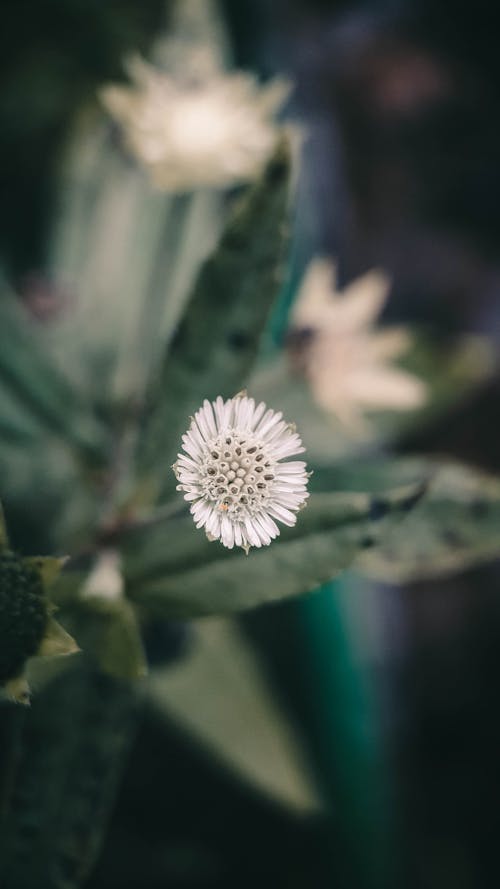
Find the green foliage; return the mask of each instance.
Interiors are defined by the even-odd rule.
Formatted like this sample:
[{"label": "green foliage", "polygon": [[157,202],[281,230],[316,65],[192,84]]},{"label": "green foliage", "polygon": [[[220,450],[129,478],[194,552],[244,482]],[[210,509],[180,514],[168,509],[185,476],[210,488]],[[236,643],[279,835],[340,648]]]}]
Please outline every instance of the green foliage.
[{"label": "green foliage", "polygon": [[62,617],[69,629],[78,636],[79,644],[104,674],[115,678],[131,680],[143,678],[148,671],[137,618],[131,603],[125,599],[108,600],[90,596],[72,602],[71,609]]},{"label": "green foliage", "polygon": [[46,605],[44,601],[42,579],[36,570],[24,562],[22,558],[11,552],[4,550],[0,555],[0,683],[18,676],[28,658],[37,652],[44,634],[48,618]]},{"label": "green foliage", "polygon": [[[392,526],[380,548],[362,554],[356,566],[370,577],[391,582],[405,582],[436,577],[457,572],[475,564],[497,558],[500,545],[500,480],[464,466],[436,463],[428,465],[431,475],[426,494],[403,523]],[[391,473],[391,465],[386,465],[387,474]],[[398,468],[397,462],[392,471]]]},{"label": "green foliage", "polygon": [[211,190],[191,194],[171,195],[154,190],[141,170],[133,166],[117,145],[116,134],[98,111],[82,116],[63,168],[59,199],[48,261],[50,278],[68,287],[70,301],[77,301],[72,310],[55,319],[48,334],[47,344],[58,361],[115,426],[137,401],[141,401],[144,386],[156,377],[161,357],[177,323],[200,262],[216,243],[219,228],[220,196]]},{"label": "green foliage", "polygon": [[[150,194],[104,140],[104,157],[93,156],[85,179],[76,183],[67,209],[74,222],[71,232],[66,224],[58,231],[53,256],[59,273],[70,257],[72,275],[89,282],[85,297],[89,316],[99,303],[98,278],[112,267],[98,264],[105,258],[106,220],[125,195],[124,215],[135,220],[120,240],[112,260],[125,289],[125,315],[115,294],[116,328],[107,323],[96,352],[90,338],[92,329],[78,319],[75,327],[61,323],[45,331],[27,320],[15,304],[5,301],[3,309],[11,338],[0,364],[0,385],[6,393],[1,422],[10,436],[0,441],[0,466],[9,514],[30,514],[36,534],[53,546],[73,540],[73,547],[95,549],[109,532],[120,546],[122,517],[114,511],[121,479],[133,473],[124,446],[129,431],[120,419],[121,398],[142,393],[128,389],[137,367],[138,351],[127,357],[127,333],[135,327],[131,320],[139,318],[139,341],[146,349],[153,324],[157,343],[163,338],[164,364],[170,375],[169,342],[202,246],[198,231],[206,226],[211,201],[189,200],[174,204]],[[25,720],[10,711],[8,717],[20,723],[15,749],[4,759],[6,774],[1,835],[1,880],[10,887],[73,887],[81,884],[97,851],[135,721],[135,700],[126,681],[145,674],[145,662],[137,617],[144,611],[127,600],[80,596],[86,571],[75,572],[71,563],[53,588],[53,600],[60,599],[62,619],[88,653],[76,657],[67,669],[38,672],[36,660],[29,671],[37,690],[32,708]],[[272,162],[264,180],[242,206],[223,244],[221,254],[201,274],[209,291],[202,295],[199,284],[188,312],[187,329],[197,333],[191,349],[199,347],[201,333],[192,320],[206,296],[223,343],[226,333],[246,331],[248,339],[228,370],[228,386],[238,385],[252,362],[269,307],[279,285],[275,276],[284,242],[288,164],[283,153]],[[190,393],[189,404],[207,393],[203,386],[214,352],[209,346],[210,359],[186,389],[162,391],[158,422],[163,425],[167,403],[180,429],[188,409],[176,401]],[[184,253],[171,288],[164,288],[167,256],[161,257],[162,245],[179,222],[179,212],[185,217],[180,253]],[[159,491],[165,478],[165,447],[176,447],[169,418],[165,439],[148,468]],[[175,345],[172,351],[172,378],[188,365]],[[243,278],[254,265],[258,299],[253,307],[253,290],[243,286]],[[48,583],[53,561],[35,564]],[[148,353],[143,381],[152,380],[154,361]],[[260,240],[261,219],[270,213],[267,239]],[[87,188],[98,168],[103,190]],[[226,363],[208,383],[217,392]],[[221,328],[233,305],[235,313],[227,330]],[[68,234],[72,236],[75,252],[67,254]],[[59,637],[49,616],[50,638]],[[105,386],[97,387],[103,368]],[[79,373],[87,361],[89,374]],[[231,275],[239,288],[233,293]]]},{"label": "green foliage", "polygon": [[213,618],[194,622],[190,625],[191,635],[189,656],[151,672],[146,685],[147,697],[153,701],[158,712],[171,719],[233,771],[246,781],[299,813],[318,813],[322,807],[321,791],[311,773],[305,754],[293,729],[285,707],[280,704],[268,682],[265,667],[254,647],[235,619]]},{"label": "green foliage", "polygon": [[222,237],[217,251],[202,267],[186,312],[151,393],[149,407],[138,449],[138,465],[146,490],[156,493],[159,488],[171,493],[174,481],[167,474],[158,485],[158,464],[167,466],[174,461],[187,417],[197,409],[204,398],[231,397],[246,383],[271,306],[279,291],[283,268],[284,250],[288,240],[288,225],[290,161],[285,141],[267,167],[260,182],[252,189],[237,208]]},{"label": "green foliage", "polygon": [[378,544],[392,522],[412,510],[426,488],[422,477],[418,483],[394,490],[386,490],[383,495],[328,493],[313,495],[307,507],[300,515],[296,527],[284,529],[272,546],[254,550],[248,557],[239,549],[230,550],[205,540],[194,527],[190,517],[168,518],[131,533],[124,542],[124,569],[128,595],[142,605],[169,616],[194,617],[210,614],[223,614],[254,607],[316,588],[348,567],[359,553]]},{"label": "green foliage", "polygon": [[[154,192],[140,171],[121,152],[113,132],[94,109],[80,119],[79,141],[65,168],[48,264],[49,279],[67,287],[78,308],[66,317],[62,311],[45,327],[29,317],[4,286],[0,301],[0,484],[17,547],[24,552],[71,552],[68,565],[51,556],[21,558],[10,551],[4,524],[0,521],[0,680],[24,678],[27,657],[76,651],[76,643],[50,614],[54,603],[83,651],[51,674],[30,664],[36,694],[32,711],[24,715],[3,703],[5,717],[14,728],[15,744],[3,760],[0,882],[10,889],[75,889],[85,878],[96,854],[136,722],[137,704],[132,683],[147,673],[140,623],[155,617],[188,619],[237,612],[311,591],[349,567],[391,582],[454,571],[497,555],[500,512],[500,482],[469,469],[423,461],[331,462],[353,449],[353,440],[314,407],[303,383],[292,380],[281,362],[254,373],[261,338],[282,282],[288,234],[290,183],[289,146],[284,138],[257,183],[239,196],[216,250],[205,259],[219,232],[222,196],[209,192],[172,197]],[[311,482],[312,497],[293,528],[286,528],[272,545],[244,554],[209,541],[194,526],[185,503],[175,495],[171,467],[190,416],[204,400],[232,396],[244,386],[298,423],[311,459],[320,465]],[[433,397],[430,411],[447,408],[473,380],[475,363],[454,352],[445,356],[421,340],[412,367],[429,382]],[[112,547],[123,569],[124,595],[89,594],[90,569],[103,549]],[[248,693],[269,713],[252,669],[226,685],[234,699]],[[363,446],[392,439],[406,424],[383,416],[375,418]],[[230,661],[237,646],[233,635],[221,634],[220,649]],[[218,675],[219,667],[212,651],[204,662]],[[274,735],[294,762],[279,726]]]},{"label": "green foliage", "polygon": [[79,392],[70,385],[66,377],[58,371],[44,352],[41,344],[27,318],[9,293],[3,292],[0,297],[0,327],[2,331],[2,348],[0,352],[0,392],[5,393],[11,404],[15,404],[19,411],[17,426],[19,436],[23,436],[26,414],[28,418],[28,435],[35,422],[39,431],[58,436],[84,460],[102,465],[107,455],[109,444],[106,431],[95,415],[90,404],[86,403]]},{"label": "green foliage", "polygon": [[99,849],[104,828],[135,728],[137,715],[137,702],[127,683],[102,675],[80,655],[69,670],[58,676],[36,695],[28,712],[20,714],[12,708],[3,715],[17,731],[13,731],[15,748],[4,753],[11,770],[9,780],[4,789],[0,819],[0,884],[11,889],[28,889],[32,887],[59,889],[79,886],[86,876]]},{"label": "green foliage", "polygon": [[23,557],[11,551],[2,510],[0,504],[0,685],[16,700],[26,704],[29,699],[29,688],[23,674],[28,660],[35,654],[52,655],[72,653],[76,648],[74,641],[52,617],[53,607],[49,600],[50,588],[62,568],[63,560],[51,557]]}]

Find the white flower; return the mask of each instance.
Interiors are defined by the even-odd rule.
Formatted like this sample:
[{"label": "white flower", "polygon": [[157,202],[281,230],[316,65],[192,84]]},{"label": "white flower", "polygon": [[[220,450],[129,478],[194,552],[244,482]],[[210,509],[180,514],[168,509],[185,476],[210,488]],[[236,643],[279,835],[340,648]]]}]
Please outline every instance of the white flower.
[{"label": "white flower", "polygon": [[201,187],[225,187],[251,180],[256,177],[275,146],[279,131],[273,117],[289,93],[289,84],[278,78],[261,88],[253,76],[241,73],[231,75],[216,71],[205,80],[174,77],[134,56],[126,66],[134,85],[129,87],[107,86],[100,91],[101,102],[122,127],[129,150],[148,170],[153,184],[161,189],[175,191],[190,190]]},{"label": "white flower", "polygon": [[386,276],[373,270],[352,283],[340,294],[335,287],[335,266],[330,260],[316,259],[310,263],[300,290],[293,317],[293,330],[307,332],[303,366],[316,401],[324,410],[333,412],[348,426],[354,429],[363,427],[363,409],[390,410],[402,410],[415,409],[425,403],[426,387],[415,375],[391,363],[409,348],[411,340],[407,330],[400,327],[376,329],[375,322],[387,298],[389,282]]},{"label": "white flower", "polygon": [[185,499],[191,502],[191,511],[197,528],[204,528],[209,540],[220,540],[225,547],[241,546],[247,553],[251,546],[259,547],[270,544],[280,533],[275,520],[292,527],[296,522],[296,512],[303,507],[308,496],[306,464],[302,461],[280,462],[285,458],[304,452],[300,439],[293,426],[282,419],[282,414],[267,409],[263,402],[257,404],[243,393],[226,401],[219,396],[214,402],[205,401],[192,420],[190,428],[182,438],[185,453],[179,455],[173,468],[179,483],[177,489],[184,492]]}]

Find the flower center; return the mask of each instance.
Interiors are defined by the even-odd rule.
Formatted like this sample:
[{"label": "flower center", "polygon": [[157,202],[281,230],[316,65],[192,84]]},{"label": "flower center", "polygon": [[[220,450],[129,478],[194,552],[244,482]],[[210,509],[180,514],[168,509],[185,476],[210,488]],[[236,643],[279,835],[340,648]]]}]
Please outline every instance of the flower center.
[{"label": "flower center", "polygon": [[270,457],[261,441],[251,433],[237,433],[232,430],[227,430],[207,443],[207,450],[200,469],[200,481],[202,494],[206,499],[216,503],[217,508],[236,519],[265,509],[270,495],[276,461]]}]

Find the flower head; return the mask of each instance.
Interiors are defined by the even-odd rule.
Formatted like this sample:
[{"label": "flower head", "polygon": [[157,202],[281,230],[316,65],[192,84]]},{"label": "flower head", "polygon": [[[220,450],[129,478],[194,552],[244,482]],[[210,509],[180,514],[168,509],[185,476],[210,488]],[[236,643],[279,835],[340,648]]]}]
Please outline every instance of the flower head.
[{"label": "flower head", "polygon": [[380,329],[375,328],[376,319],[387,300],[389,281],[381,272],[373,271],[356,280],[339,294],[335,287],[335,268],[333,263],[324,259],[314,259],[309,266],[303,281],[294,313],[291,342],[305,343],[306,347],[299,356],[302,368],[309,382],[316,402],[325,410],[333,412],[348,426],[354,429],[363,427],[363,409],[394,410],[415,409],[424,403],[426,395],[425,385],[417,377],[392,363],[408,349],[411,342],[407,329],[399,327]]},{"label": "flower head", "polygon": [[279,131],[273,117],[288,95],[289,85],[278,79],[261,88],[252,76],[240,73],[231,75],[216,71],[206,80],[177,78],[135,56],[128,63],[127,68],[133,82],[131,87],[107,86],[100,91],[100,98],[107,110],[123,129],[128,149],[148,170],[154,185],[161,189],[176,191],[189,190],[201,187],[225,187],[248,181],[256,177],[275,146]]},{"label": "flower head", "polygon": [[214,402],[205,401],[192,420],[191,425],[182,440],[185,453],[179,454],[174,470],[179,483],[177,489],[184,492],[185,499],[191,502],[191,513],[198,528],[204,527],[209,540],[220,540],[225,547],[241,546],[247,553],[250,547],[267,545],[280,534],[275,519],[291,527],[295,524],[297,511],[303,507],[308,496],[306,464],[302,461],[280,462],[286,458],[304,452],[300,439],[293,426],[282,419],[282,414],[267,408],[263,402],[256,405],[253,399],[242,394],[225,401],[219,396]]}]

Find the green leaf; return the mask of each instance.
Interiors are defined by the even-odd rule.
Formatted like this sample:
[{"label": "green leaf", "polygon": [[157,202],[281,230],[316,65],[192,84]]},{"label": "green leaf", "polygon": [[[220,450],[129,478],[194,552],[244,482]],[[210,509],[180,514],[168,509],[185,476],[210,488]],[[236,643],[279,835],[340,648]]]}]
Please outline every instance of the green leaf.
[{"label": "green leaf", "polygon": [[219,193],[208,189],[190,194],[172,195],[153,188],[144,172],[121,153],[113,128],[98,114],[87,114],[76,129],[60,182],[58,216],[51,238],[49,264],[52,278],[57,281],[78,282],[77,300],[72,308],[50,331],[51,347],[65,366],[69,366],[74,378],[104,405],[128,404],[142,398],[146,383],[158,370],[166,343],[170,339],[201,262],[213,248],[218,236],[221,198]]},{"label": "green leaf", "polygon": [[0,380],[0,445],[3,449],[5,445],[17,447],[32,446],[37,444],[43,429],[34,417],[31,411],[26,406],[22,407],[16,394],[4,380]]},{"label": "green leaf", "polygon": [[[413,511],[400,523],[394,524],[379,547],[361,555],[353,567],[374,578],[389,582],[405,582],[448,575],[478,563],[498,558],[500,551],[500,479],[459,464],[444,465],[429,462],[431,476],[427,489]],[[386,477],[390,472],[390,466],[386,466]]]},{"label": "green leaf", "polygon": [[2,336],[2,346],[0,350],[0,384],[19,404],[21,411],[27,411],[40,425],[44,430],[56,434],[92,462],[105,460],[108,448],[107,437],[103,428],[93,415],[88,404],[83,403],[81,398],[44,352],[40,339],[36,335],[36,331],[10,294],[3,292],[0,301],[0,328]]},{"label": "green leaf", "polygon": [[38,656],[46,657],[63,656],[76,653],[80,650],[75,641],[53,617],[49,616],[44,636],[37,652]]},{"label": "green leaf", "polygon": [[141,481],[145,478],[150,487],[150,496],[156,496],[160,487],[172,492],[173,482],[166,469],[175,458],[181,436],[189,422],[189,417],[206,398],[213,399],[219,395],[230,397],[244,386],[256,354],[260,338],[274,299],[279,291],[284,250],[288,240],[289,171],[290,165],[287,145],[282,144],[265,171],[262,179],[246,196],[235,212],[224,233],[217,251],[202,267],[185,315],[165,359],[157,384],[151,393],[150,414],[145,418],[144,429],[138,448],[138,464]]},{"label": "green leaf", "polygon": [[147,692],[152,695],[157,709],[177,724],[238,775],[281,803],[301,812],[316,813],[321,809],[320,794],[306,763],[306,758],[286,713],[273,693],[258,654],[235,621],[214,618],[197,621],[191,627],[192,637],[189,656],[152,672],[146,686]]},{"label": "green leaf", "polygon": [[142,605],[172,617],[194,617],[211,614],[224,614],[254,607],[313,589],[348,567],[362,550],[377,545],[392,522],[413,508],[422,494],[424,479],[418,483],[388,492],[383,495],[329,493],[313,495],[294,528],[286,528],[270,546],[251,550],[247,557],[240,549],[227,550],[218,542],[208,543],[203,533],[195,528],[190,516],[173,517],[130,533],[123,542],[124,573],[128,595]]},{"label": "green leaf", "polygon": [[436,466],[426,457],[395,458],[369,456],[364,458],[347,459],[325,466],[316,466],[313,462],[311,466],[313,473],[309,483],[309,489],[314,492],[330,491],[347,492],[369,492],[373,494],[383,494],[385,491],[417,483],[424,478],[431,479]]},{"label": "green leaf", "polygon": [[133,605],[125,599],[107,600],[93,595],[73,602],[71,607],[64,611],[64,622],[69,628],[86,654],[96,662],[103,673],[113,677],[130,680],[142,678],[147,674],[147,667],[138,624]]},{"label": "green leaf", "polygon": [[386,438],[409,434],[419,428],[439,419],[465,401],[495,373],[496,358],[493,343],[486,337],[462,334],[445,340],[434,338],[418,329],[412,337],[412,344],[408,353],[400,362],[404,368],[417,376],[427,385],[428,397],[420,409],[397,415],[393,412],[385,413],[380,416],[380,429]]},{"label": "green leaf", "polygon": [[23,517],[23,525],[29,522],[31,545],[40,551],[68,551],[87,546],[95,533],[95,525],[99,518],[100,503],[95,491],[102,480],[102,473],[84,472],[74,459],[74,454],[61,439],[53,436],[43,435],[36,444],[29,446],[15,446],[0,442],[0,463],[1,495],[7,514]]},{"label": "green leaf", "polygon": [[38,572],[42,580],[43,586],[46,593],[57,578],[66,560],[65,558],[39,556],[27,557],[24,561]]},{"label": "green leaf", "polygon": [[25,706],[29,706],[31,698],[31,692],[29,684],[25,676],[24,675],[20,675],[9,680],[2,684],[1,692],[3,696],[18,704]]},{"label": "green leaf", "polygon": [[1,714],[8,727],[5,737],[13,740],[11,749],[2,750],[4,763],[8,763],[10,775],[2,783],[4,790],[0,815],[0,884],[11,889],[77,889],[85,881],[99,850],[124,764],[137,724],[137,699],[127,684],[103,675],[93,668],[82,654],[72,659],[71,667],[58,675],[40,691],[35,690],[30,709],[10,708]]}]

